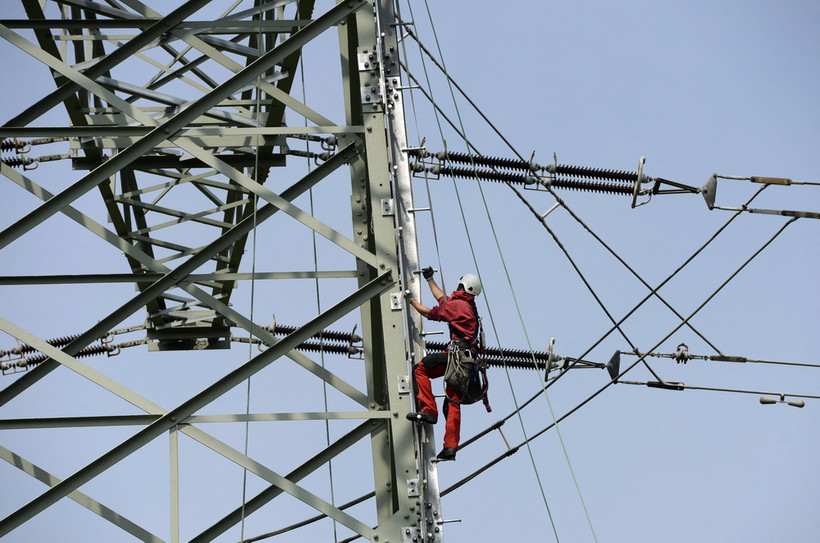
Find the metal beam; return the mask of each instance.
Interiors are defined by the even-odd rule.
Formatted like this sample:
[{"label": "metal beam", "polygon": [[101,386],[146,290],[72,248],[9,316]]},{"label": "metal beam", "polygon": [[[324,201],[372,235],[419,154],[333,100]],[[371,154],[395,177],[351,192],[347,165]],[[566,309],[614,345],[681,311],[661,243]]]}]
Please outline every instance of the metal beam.
[{"label": "metal beam", "polygon": [[[209,4],[210,0],[190,0],[139,34],[132,40],[115,50],[85,72],[86,76],[92,79],[107,72],[142,49],[146,45],[157,39],[205,5]],[[45,113],[63,102],[74,93],[82,87],[75,82],[69,81],[62,85],[56,90],[7,122],[6,126],[25,125],[35,120]],[[2,24],[0,29],[7,29]]]},{"label": "metal beam", "polygon": [[[374,427],[368,422],[364,422],[330,445],[323,451],[313,456],[286,476],[289,481],[296,483],[319,468],[356,443],[372,431]],[[242,517],[252,514],[284,492],[278,485],[272,485],[247,501],[241,506],[192,539],[190,543],[202,543],[211,541],[241,521]]]},{"label": "metal beam", "polygon": [[[222,394],[230,390],[291,350],[314,334],[322,330],[345,314],[395,285],[389,270],[283,339],[278,343],[219,380],[175,409],[165,414],[158,420],[30,502],[0,521],[0,536],[4,536],[31,518],[145,445],[173,426],[187,418]],[[279,484],[287,486],[284,480],[277,480]]]},{"label": "metal beam", "polygon": [[[254,78],[262,75],[300,47],[303,42],[316,37],[330,27],[341,21],[364,5],[365,0],[351,0],[336,6],[296,33],[289,39],[262,56],[238,73],[229,78],[210,93],[195,101],[191,106],[166,121],[133,145],[122,151],[50,200],[0,233],[0,250],[4,247],[53,215],[100,183],[104,182],[112,175],[179,131],[205,111],[215,106],[222,100],[231,95]],[[17,46],[26,41],[0,24],[0,38],[4,38]],[[47,63],[49,59],[40,59]],[[187,5],[196,1],[190,0]]]},{"label": "metal beam", "polygon": [[[152,543],[163,543],[162,539],[151,533],[125,517],[76,489],[68,495],[69,498],[117,526],[141,541]],[[43,483],[51,487],[59,484],[61,480],[38,466],[0,445],[0,458]]]},{"label": "metal beam", "polygon": [[[266,204],[253,216],[249,216],[175,269],[167,272],[161,278],[103,319],[64,348],[64,351],[72,356],[112,329],[135,311],[160,295],[168,289],[186,280],[187,276],[212,257],[276,213],[279,209],[271,204]],[[315,184],[356,155],[357,151],[355,145],[350,145],[335,155],[330,160],[308,174],[298,183],[282,193],[284,199],[294,198]],[[4,389],[0,393],[0,406],[8,402],[58,366],[54,361],[47,360]],[[156,264],[152,263],[152,269]]]},{"label": "metal beam", "polygon": [[190,427],[191,433],[200,442],[280,489],[349,528],[358,534],[370,539],[374,531],[371,527],[339,509],[312,493],[300,487],[287,477],[280,475],[236,450],[194,427]]},{"label": "metal beam", "polygon": [[[152,283],[160,279],[163,274],[159,273],[147,273],[143,274],[98,274],[64,275],[10,276],[0,276],[0,286],[40,285],[55,284],[94,284],[117,283]],[[356,278],[359,274],[352,270],[342,270],[334,271],[326,270],[324,271],[263,272],[244,273],[222,272],[191,274],[186,277],[186,281],[193,283],[223,281],[300,279]]]}]

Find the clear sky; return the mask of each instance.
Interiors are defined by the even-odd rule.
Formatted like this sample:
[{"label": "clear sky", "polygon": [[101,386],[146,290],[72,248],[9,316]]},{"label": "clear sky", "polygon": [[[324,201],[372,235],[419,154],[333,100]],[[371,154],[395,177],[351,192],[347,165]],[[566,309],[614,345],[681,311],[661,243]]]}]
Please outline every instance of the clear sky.
[{"label": "clear sky", "polygon": [[[484,156],[534,156],[534,161],[633,171],[645,155],[645,174],[701,188],[711,175],[780,177],[818,183],[816,157],[820,136],[819,4],[811,1],[531,1],[497,4],[456,1],[402,2],[402,18],[416,22],[414,31],[491,123],[492,127],[450,88],[411,39],[407,43],[408,68]],[[437,238],[428,217],[418,219],[422,263],[440,268],[447,289],[466,271],[478,271],[486,288],[479,301],[490,345],[544,351],[553,337],[558,355],[606,363],[617,350],[671,354],[683,343],[692,355],[728,355],[764,361],[820,364],[816,349],[820,220],[803,218],[792,223],[744,267],[789,219],[771,214],[741,214],[667,283],[667,279],[732,218],[731,211],[709,210],[700,194],[658,195],[634,210],[625,196],[557,189],[566,205],[548,216],[549,232],[506,185],[493,184],[443,178],[413,185],[419,208],[432,202]],[[708,388],[818,396],[820,368],[756,363],[734,363],[647,357],[651,370],[665,381],[681,382],[700,390],[669,391],[622,383],[605,389],[553,429],[443,499],[443,517],[462,521],[445,526],[448,541],[532,541],[671,542],[815,541],[820,528],[816,511],[820,471],[812,462],[818,445],[818,399],[806,399],[805,409],[758,403],[761,395],[704,390]],[[610,382],[603,369],[572,370],[501,429],[458,452],[458,461],[440,466],[441,488],[449,487],[577,407]],[[45,339],[82,332],[134,292],[130,287],[0,288],[0,315]],[[87,361],[169,409],[223,373],[225,363],[249,356],[246,345],[226,353],[156,354],[137,347],[114,358]],[[0,253],[0,274],[126,272],[123,256],[63,217],[53,217],[23,243],[14,243]],[[105,478],[82,489],[166,534],[167,444],[154,443],[122,464],[123,473],[147,473],[122,493]],[[82,441],[66,432],[4,432],[0,443],[65,477],[128,436],[130,429],[97,430]],[[66,371],[44,382],[40,395],[0,408],[0,418],[132,412]],[[185,464],[184,513],[216,516],[241,493],[241,472],[215,462],[212,454],[183,443],[192,460]],[[462,435],[466,439],[513,413],[515,406],[538,394],[543,382],[535,372],[490,370],[492,414],[477,405],[465,409]],[[5,67],[0,84],[0,117],[5,121],[54,87],[46,70],[8,43],[0,41]],[[35,526],[26,525],[8,536],[8,541],[73,541],[86,530],[116,542],[130,539],[63,499]],[[243,285],[236,307],[247,309],[251,295],[258,322],[304,323],[317,304],[312,284],[293,292]],[[406,93],[408,139],[433,151],[466,151],[466,143],[434,113],[420,92]],[[282,411],[322,401],[320,386],[263,375],[253,386],[252,412]],[[309,238],[301,246],[270,228],[259,243],[257,269],[276,271],[280,257],[309,270],[314,260]],[[820,212],[820,186],[769,187],[748,207]],[[0,464],[0,498],[0,514],[7,515],[43,491],[14,468]],[[37,206],[37,200],[3,177],[0,183],[0,228],[4,229]],[[295,465],[303,435],[275,441],[263,429],[250,436],[252,450]],[[287,501],[282,509],[248,519],[247,538],[313,515]],[[339,502],[359,496],[360,463],[348,457],[335,468],[335,489]],[[741,207],[761,186],[747,181],[721,180],[718,186],[717,205]],[[84,173],[44,165],[29,175],[55,193]],[[344,225],[349,215],[348,202],[316,194],[317,215]],[[335,71],[336,56],[317,51],[305,58],[308,76]],[[207,412],[230,413],[245,410],[244,386]],[[521,191],[533,208],[544,213],[556,202],[547,192]],[[609,330],[662,282],[661,297],[642,304],[614,334]],[[92,197],[77,204],[105,225],[104,208]],[[622,378],[639,383],[657,379],[642,363]],[[307,88],[308,103],[324,105],[322,81]],[[3,2],[0,18],[19,18],[23,12],[16,2]],[[212,431],[240,448],[245,434],[218,428]],[[310,537],[333,541],[332,526],[325,521]],[[41,124],[66,124],[63,110],[40,120]],[[0,350],[14,347],[14,339],[0,332]],[[320,305],[329,306],[335,291],[329,287]],[[622,369],[638,360],[622,355]],[[238,541],[234,530],[218,541]],[[310,481],[310,488],[325,489],[325,482]],[[222,487],[226,496],[207,495]],[[293,534],[275,540],[298,541]]]}]

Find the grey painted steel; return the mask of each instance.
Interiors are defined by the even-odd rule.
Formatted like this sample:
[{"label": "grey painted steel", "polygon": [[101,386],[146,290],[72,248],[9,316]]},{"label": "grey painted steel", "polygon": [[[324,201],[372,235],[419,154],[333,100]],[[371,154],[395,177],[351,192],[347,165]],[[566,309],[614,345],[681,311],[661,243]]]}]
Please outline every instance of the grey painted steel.
[{"label": "grey painted steel", "polygon": [[[293,35],[290,39],[267,53],[227,80],[208,94],[197,100],[188,108],[165,122],[137,142],[102,164],[89,174],[42,205],[37,209],[0,233],[0,250],[4,247],[107,179],[131,162],[152,149],[161,142],[170,138],[203,113],[254,79],[273,67],[287,56],[297,51],[304,44],[364,5],[363,0],[352,0],[336,6]],[[4,27],[0,26],[0,38],[4,38],[14,43],[19,43],[14,34]]]},{"label": "grey painted steel", "polygon": [[[246,234],[256,226],[277,212],[278,208],[269,203],[258,210],[256,217],[248,217],[174,270],[169,271],[159,280],[155,282],[69,344],[62,350],[72,356],[115,327],[127,317],[163,292],[169,287],[183,281],[189,273],[195,270],[212,256],[228,246],[237,238]],[[353,156],[355,148],[351,145],[305,177],[298,185],[282,193],[285,199],[296,196],[314,184]],[[32,370],[0,392],[0,405],[3,405],[57,367],[53,361],[46,361]]]},{"label": "grey painted steel", "polygon": [[[190,0],[167,16],[153,25],[92,67],[85,73],[90,79],[103,74],[137,52],[145,46],[160,37],[171,28],[202,7],[210,2],[210,0]],[[25,125],[35,120],[42,114],[61,103],[68,97],[79,89],[79,85],[72,82],[67,82],[44,99],[39,101],[24,112],[5,123],[9,126]],[[32,5],[35,0],[28,0]]]},{"label": "grey painted steel", "polygon": [[[286,476],[289,481],[297,482],[331,460],[352,445],[356,443],[372,431],[372,425],[366,422],[358,426],[333,443],[323,451],[305,462]],[[264,505],[283,493],[282,489],[275,485],[272,485],[244,503],[242,508],[238,508],[192,539],[190,543],[210,541],[240,521],[243,514],[247,516],[258,510]]]},{"label": "grey painted steel", "polygon": [[[0,325],[16,337],[27,338],[54,356],[0,391],[0,406],[28,389],[61,363],[147,411],[147,415],[0,420],[0,429],[75,427],[127,424],[144,426],[143,430],[0,522],[0,534],[6,533],[168,430],[169,434],[171,542],[180,540],[178,432],[182,432],[270,482],[271,486],[197,536],[196,541],[209,541],[286,491],[371,540],[397,541],[412,518],[420,480],[425,502],[439,504],[432,428],[415,437],[415,426],[403,418],[413,405],[408,389],[408,352],[415,361],[423,355],[419,317],[396,304],[406,287],[418,294],[418,259],[402,107],[398,82],[385,69],[391,48],[397,49],[392,3],[382,0],[375,2],[376,20],[363,0],[341,2],[310,23],[306,17],[280,23],[302,28],[247,66],[241,66],[222,51],[256,56],[254,47],[239,47],[205,36],[201,22],[184,22],[180,11],[205,2],[189,2],[165,19],[169,40],[186,45],[234,74],[172,117],[156,120],[145,111],[111,92],[112,87],[162,101],[163,92],[130,87],[127,81],[99,79],[131,54],[158,42],[157,26],[122,9],[143,32],[104,57],[98,51],[72,67],[50,54],[48,42],[38,48],[0,24],[0,36],[24,49],[57,72],[63,87],[16,118],[19,125],[79,91],[100,97],[108,105],[106,120],[123,123],[130,116],[146,126],[82,126],[83,119],[71,118],[76,127],[0,127],[0,138],[63,135],[84,142],[71,148],[87,152],[75,165],[97,161],[105,148],[120,150],[69,188],[54,196],[24,175],[0,164],[0,172],[45,201],[29,216],[0,233],[0,250],[60,211],[127,255],[134,274],[0,278],[0,285],[133,281],[142,291],[60,351],[3,320]],[[192,273],[251,232],[250,216],[236,222],[209,219],[213,211],[240,208],[251,192],[268,202],[255,212],[257,225],[281,209],[357,258],[356,271],[336,271],[256,273],[252,278],[359,277],[359,291],[281,341],[230,306],[222,293],[206,293],[201,283],[250,279],[246,273]],[[168,314],[170,308],[149,305],[159,298],[181,304],[202,306],[273,346],[169,412],[78,362],[72,356],[145,305],[151,315]],[[254,102],[231,98],[333,25],[339,31],[347,122],[340,127],[269,81],[259,80],[254,86],[271,97],[256,104],[283,105],[318,126],[191,127],[216,107],[240,107],[242,115],[220,115],[225,122],[248,124]],[[242,380],[284,355],[364,407],[365,411],[215,415],[196,415],[196,411]],[[369,419],[285,477],[190,425],[214,422]],[[139,224],[130,232],[115,220],[116,234],[77,210],[71,203],[97,186],[108,201],[127,204],[128,213],[150,208],[188,221],[200,219],[224,231],[173,270],[151,252],[162,243],[148,236],[157,227]],[[341,151],[279,195],[205,147],[255,148],[275,146],[281,137],[299,134],[336,134]],[[369,434],[371,438],[377,526],[371,527],[294,484]],[[359,307],[364,340],[365,394],[304,355],[292,350],[294,345]],[[345,164],[350,166],[353,201],[359,197],[358,208],[352,210],[353,240],[292,205],[293,199]],[[146,153],[165,148],[179,148],[213,171],[196,175],[180,174],[163,186],[139,188],[132,168]],[[225,190],[224,202],[211,192],[212,208],[189,212],[141,202],[140,195],[173,187],[182,182],[193,182],[200,191]],[[383,100],[363,105],[360,82],[369,75],[358,64],[358,52],[373,51],[381,60],[377,77]],[[281,26],[244,22],[229,27],[241,32],[267,31]],[[120,2],[147,17],[159,16],[137,0]],[[177,78],[188,71],[210,82],[196,60],[177,72]],[[123,194],[114,195],[107,182],[120,170]],[[42,28],[84,28],[89,21],[67,21]],[[183,289],[198,302],[165,291],[173,287]],[[80,0],[73,3],[99,10],[116,9]],[[124,231],[133,240],[137,231],[146,244],[126,242]],[[171,243],[182,254],[193,244]],[[229,178],[237,187],[206,178]],[[434,537],[421,536],[425,541],[441,541],[440,532]],[[37,0],[23,0],[33,8],[40,9]],[[270,2],[253,10],[267,10],[277,3]],[[394,212],[383,213],[385,201]]]},{"label": "grey painted steel", "polygon": [[5,535],[18,526],[101,473],[154,439],[174,425],[190,416],[219,396],[253,375],[294,348],[300,343],[334,322],[340,317],[393,285],[388,271],[336,305],[284,338],[281,342],[260,354],[239,368],[228,374],[203,391],[173,410],[165,414],[155,422],[93,462],[89,464],[41,495],[25,506],[0,521],[0,536]]},{"label": "grey painted steel", "polygon": [[[162,543],[162,539],[139,526],[125,517],[79,491],[75,490],[67,496],[84,507],[106,519],[141,541],[153,543]],[[54,486],[61,482],[59,478],[0,445],[0,458],[49,486]]]},{"label": "grey painted steel", "polygon": [[[0,276],[0,286],[29,285],[58,284],[79,284],[128,283],[153,283],[163,276],[158,273],[148,273],[144,274],[99,274],[32,276]],[[252,280],[300,279],[357,278],[357,273],[351,270],[327,271],[275,272],[234,273],[223,273],[191,274],[186,278],[188,282],[198,283],[207,281],[226,280]]]}]

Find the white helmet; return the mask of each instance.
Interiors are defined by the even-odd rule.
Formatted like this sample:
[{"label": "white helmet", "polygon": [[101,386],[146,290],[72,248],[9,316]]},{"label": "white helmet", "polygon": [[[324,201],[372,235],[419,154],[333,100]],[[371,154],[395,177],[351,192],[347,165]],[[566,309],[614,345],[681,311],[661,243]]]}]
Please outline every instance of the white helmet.
[{"label": "white helmet", "polygon": [[459,284],[463,287],[464,291],[474,296],[478,296],[482,292],[482,287],[481,282],[478,276],[474,274],[469,273],[462,276],[459,280]]}]

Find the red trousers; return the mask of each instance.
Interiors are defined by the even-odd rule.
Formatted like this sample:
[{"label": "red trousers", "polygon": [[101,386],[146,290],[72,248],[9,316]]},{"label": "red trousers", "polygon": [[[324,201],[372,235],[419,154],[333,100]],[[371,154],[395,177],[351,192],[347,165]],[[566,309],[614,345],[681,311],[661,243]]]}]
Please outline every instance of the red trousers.
[{"label": "red trousers", "polygon": [[[447,353],[430,353],[418,364],[414,368],[414,372],[419,411],[438,415],[438,408],[432,390],[431,379],[443,376],[446,369]],[[447,385],[445,391],[447,397],[455,401],[445,399],[443,410],[446,419],[444,441],[444,448],[458,448],[460,437],[461,412],[460,407],[461,394]]]}]

